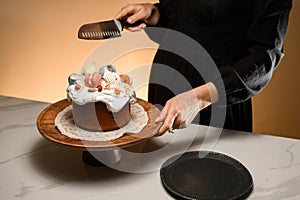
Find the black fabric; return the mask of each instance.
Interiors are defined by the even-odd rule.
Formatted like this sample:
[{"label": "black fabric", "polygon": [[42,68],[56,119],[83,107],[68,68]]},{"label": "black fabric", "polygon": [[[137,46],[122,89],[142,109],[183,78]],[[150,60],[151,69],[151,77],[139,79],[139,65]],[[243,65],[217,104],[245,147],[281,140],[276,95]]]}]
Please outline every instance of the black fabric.
[{"label": "black fabric", "polygon": [[[252,131],[252,118],[251,97],[261,91],[267,84],[271,78],[274,71],[283,56],[283,46],[288,20],[289,13],[292,6],[292,0],[191,0],[187,1],[183,0],[160,0],[160,3],[156,4],[161,14],[158,25],[162,27],[175,30],[183,33],[189,36],[201,44],[210,55],[216,64],[221,74],[222,81],[224,82],[225,90],[224,94],[219,94],[220,98],[227,98],[227,111],[226,115],[225,128],[248,131]],[[176,55],[171,55],[163,51],[159,50],[156,55],[154,60],[150,77],[150,83],[156,83],[156,77],[159,70],[159,64],[165,64],[170,66],[184,75],[189,80],[192,87],[197,87],[205,83],[199,74],[195,73],[194,67]],[[166,101],[174,95],[167,92],[165,88],[161,87],[156,84],[150,84],[149,89],[149,101],[154,104],[159,104],[164,105]],[[201,111],[200,116],[201,124],[207,124],[209,121],[209,111]],[[220,80],[212,80],[218,89]],[[178,80],[172,80],[178,87]],[[172,78],[165,74],[165,77]]]},{"label": "black fabric", "polygon": [[[169,99],[181,93],[189,90],[205,83],[197,68],[193,66],[187,61],[181,57],[170,52],[163,50],[158,50],[153,62],[150,79],[152,81],[149,85],[149,92],[148,101],[152,103],[161,108],[162,108]],[[211,106],[199,112],[200,116],[192,122],[196,124],[209,125],[215,127],[219,127],[221,126],[227,129],[241,130],[251,132],[252,130],[252,110],[251,99],[250,99],[240,103],[228,105],[226,108],[226,116],[224,125],[218,121],[211,121]],[[173,68],[179,74],[174,74],[167,71],[162,68],[162,65],[168,66]],[[183,81],[177,81],[180,79],[180,75],[184,76],[184,77],[190,84],[184,84]]]}]

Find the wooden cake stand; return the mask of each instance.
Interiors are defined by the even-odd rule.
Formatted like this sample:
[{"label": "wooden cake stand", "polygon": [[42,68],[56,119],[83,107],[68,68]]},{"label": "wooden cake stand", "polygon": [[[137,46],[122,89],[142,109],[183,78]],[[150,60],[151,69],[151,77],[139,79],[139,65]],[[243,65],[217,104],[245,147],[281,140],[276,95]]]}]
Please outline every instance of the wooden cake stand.
[{"label": "wooden cake stand", "polygon": [[131,146],[155,136],[160,128],[161,124],[156,124],[155,120],[159,115],[160,111],[157,107],[153,105],[148,102],[141,99],[137,99],[137,101],[144,109],[147,113],[148,117],[148,122],[141,132],[134,134],[125,133],[122,137],[109,141],[85,141],[68,137],[68,136],[62,134],[56,126],[55,123],[55,119],[58,113],[59,113],[72,103],[65,99],[50,105],[41,112],[37,119],[37,127],[42,136],[51,141],[57,144],[77,150],[81,150],[83,152],[82,157],[84,162],[93,165],[103,165],[91,154],[98,153],[108,157],[112,162],[116,162],[121,159],[117,149]]}]

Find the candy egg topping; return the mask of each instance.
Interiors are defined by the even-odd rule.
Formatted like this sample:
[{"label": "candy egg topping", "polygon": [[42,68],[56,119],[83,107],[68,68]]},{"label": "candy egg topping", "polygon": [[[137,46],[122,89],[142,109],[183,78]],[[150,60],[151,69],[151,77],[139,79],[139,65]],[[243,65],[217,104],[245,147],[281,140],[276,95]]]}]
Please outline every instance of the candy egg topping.
[{"label": "candy egg topping", "polygon": [[129,75],[125,74],[118,75],[115,67],[111,65],[107,65],[100,68],[98,72],[80,73],[75,73],[71,74],[68,78],[69,85],[67,89],[67,95],[69,99],[77,104],[82,105],[92,102],[96,102],[101,101],[107,105],[107,109],[113,112],[117,112],[122,109],[127,102],[134,103],[136,100],[134,89],[132,86],[132,79]]}]

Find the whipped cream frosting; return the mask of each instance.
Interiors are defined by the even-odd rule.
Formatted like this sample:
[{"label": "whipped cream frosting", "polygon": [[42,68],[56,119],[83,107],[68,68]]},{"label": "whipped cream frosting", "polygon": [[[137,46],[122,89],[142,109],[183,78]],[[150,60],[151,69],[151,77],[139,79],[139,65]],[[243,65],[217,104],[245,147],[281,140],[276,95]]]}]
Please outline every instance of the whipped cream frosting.
[{"label": "whipped cream frosting", "polygon": [[[75,73],[70,75],[68,79],[69,81],[69,85],[67,89],[67,93],[68,97],[75,103],[79,105],[82,105],[93,102],[102,102],[106,104],[108,110],[112,112],[119,112],[124,106],[128,102],[133,103],[136,101],[134,89],[132,86],[132,79],[130,76],[130,84],[126,83],[126,81],[122,80],[120,76],[115,71],[115,67],[112,71],[109,64],[109,67],[107,66],[102,67],[99,71],[102,77],[99,81],[96,87],[95,84],[88,84],[85,82],[92,82],[93,74],[85,74],[87,75]],[[93,85],[94,87],[90,87]],[[128,75],[125,76],[129,77]]]}]

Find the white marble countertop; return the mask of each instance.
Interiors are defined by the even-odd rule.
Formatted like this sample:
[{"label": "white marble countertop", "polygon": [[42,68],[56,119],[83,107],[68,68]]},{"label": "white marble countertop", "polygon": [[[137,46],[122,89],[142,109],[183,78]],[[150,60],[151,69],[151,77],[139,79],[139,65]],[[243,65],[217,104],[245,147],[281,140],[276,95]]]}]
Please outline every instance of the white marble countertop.
[{"label": "white marble countertop", "polygon": [[[140,162],[140,169],[146,168],[144,174],[142,169],[136,173],[130,173],[107,167],[97,167],[84,164],[81,158],[81,152],[57,145],[43,138],[39,133],[36,127],[36,119],[40,112],[50,104],[7,97],[0,97],[0,199],[72,199],[77,200],[84,199],[172,199],[164,189],[160,180],[159,171],[152,163],[159,163],[173,155],[188,147],[186,150],[200,150],[208,148],[213,151],[221,152],[238,160],[246,166],[252,175],[254,184],[254,190],[248,199],[265,200],[300,199],[300,140],[256,134],[224,130],[218,138],[218,130],[213,129],[208,139],[206,133],[208,127],[192,125],[187,129],[171,134],[167,134],[161,137],[152,139],[137,146],[142,149],[141,152],[146,152],[150,149],[161,149],[165,146],[169,147],[168,151],[164,153],[154,154],[148,162]],[[192,143],[187,145],[188,139],[192,139]],[[152,169],[149,165],[153,165]]]}]

